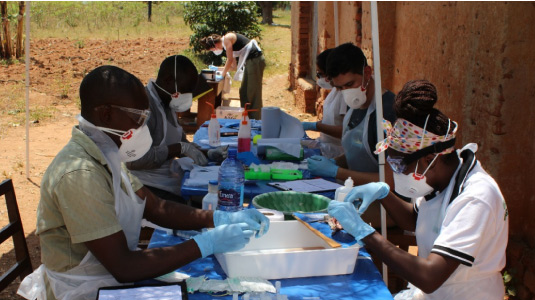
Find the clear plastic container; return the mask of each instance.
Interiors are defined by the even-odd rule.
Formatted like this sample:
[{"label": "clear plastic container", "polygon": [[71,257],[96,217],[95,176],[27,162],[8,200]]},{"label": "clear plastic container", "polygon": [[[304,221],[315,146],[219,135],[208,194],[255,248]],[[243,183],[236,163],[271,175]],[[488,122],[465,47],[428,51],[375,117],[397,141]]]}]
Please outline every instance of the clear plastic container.
[{"label": "clear plastic container", "polygon": [[214,210],[217,208],[218,204],[218,181],[212,180],[209,181],[208,190],[208,194],[205,195],[202,200],[202,209],[205,210]]},{"label": "clear plastic container", "polygon": [[339,201],[340,202],[344,202],[344,200],[348,193],[352,190],[354,183],[351,177],[348,177],[345,182],[344,185],[344,186],[337,188],[335,192],[335,200]]},{"label": "clear plastic container", "polygon": [[237,211],[243,209],[244,185],[244,169],[242,163],[237,158],[237,153],[236,149],[228,149],[228,157],[223,162],[219,170],[218,179],[219,184],[218,193],[218,210],[229,211]]},{"label": "clear plastic container", "polygon": [[220,125],[215,113],[213,113],[212,112],[210,121],[208,127],[208,131],[209,145],[212,147],[217,147],[221,145],[220,140]]}]

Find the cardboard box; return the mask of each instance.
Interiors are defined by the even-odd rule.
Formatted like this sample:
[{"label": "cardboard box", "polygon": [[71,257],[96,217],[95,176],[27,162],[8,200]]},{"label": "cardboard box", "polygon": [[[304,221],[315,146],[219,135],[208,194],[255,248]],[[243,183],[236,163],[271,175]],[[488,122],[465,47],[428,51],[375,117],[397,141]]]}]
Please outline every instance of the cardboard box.
[{"label": "cardboard box", "polygon": [[216,108],[216,114],[217,118],[224,119],[241,119],[244,109],[240,107],[220,106]]},{"label": "cardboard box", "polygon": [[258,239],[253,237],[248,245],[239,251],[220,254],[215,255],[228,277],[249,276],[267,279],[276,279],[348,274],[353,272],[356,264],[359,248],[358,244],[347,248],[332,248],[323,240],[297,221],[272,221],[268,233]]}]

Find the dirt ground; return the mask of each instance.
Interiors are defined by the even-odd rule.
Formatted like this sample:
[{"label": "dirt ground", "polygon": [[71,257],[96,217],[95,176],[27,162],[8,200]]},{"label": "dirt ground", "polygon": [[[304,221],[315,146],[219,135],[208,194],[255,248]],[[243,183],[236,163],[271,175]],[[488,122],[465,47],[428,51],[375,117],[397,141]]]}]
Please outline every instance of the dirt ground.
[{"label": "dirt ground", "polygon": [[[26,147],[23,103],[9,103],[24,99],[25,66],[23,62],[10,65],[0,65],[0,173],[0,181],[9,178],[13,179],[20,212],[34,269],[40,265],[40,249],[38,237],[35,235],[37,206],[39,201],[39,190],[42,177],[47,167],[56,154],[70,139],[72,126],[77,123],[74,117],[79,112],[78,87],[85,74],[100,65],[111,64],[121,67],[137,76],[145,83],[156,74],[159,64],[165,57],[178,53],[187,48],[188,40],[147,38],[134,40],[114,41],[92,40],[85,42],[83,46],[69,39],[53,39],[31,40],[30,93],[30,106],[49,113],[51,116],[32,121],[29,131],[29,179],[26,173]],[[302,120],[315,120],[315,117],[297,112],[294,103],[293,95],[288,89],[288,76],[285,74],[263,79],[264,106],[278,106]],[[8,241],[0,246],[0,274],[9,268],[14,260],[13,244]],[[15,294],[20,281],[18,279],[0,294],[0,299],[22,299]],[[4,202],[0,199],[0,227],[8,224],[7,213]]]}]

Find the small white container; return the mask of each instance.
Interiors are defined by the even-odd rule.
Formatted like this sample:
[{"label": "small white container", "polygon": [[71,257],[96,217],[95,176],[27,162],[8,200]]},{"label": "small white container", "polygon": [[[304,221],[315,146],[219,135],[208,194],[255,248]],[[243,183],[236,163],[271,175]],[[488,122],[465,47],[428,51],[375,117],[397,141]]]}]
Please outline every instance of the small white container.
[{"label": "small white container", "polygon": [[353,272],[356,264],[359,248],[358,244],[345,248],[333,248],[298,221],[272,221],[268,232],[260,238],[254,238],[240,251],[214,254],[228,277],[248,276],[269,279],[276,279],[319,276],[349,274]]},{"label": "small white container", "polygon": [[352,190],[354,183],[351,177],[348,177],[345,182],[344,185],[344,186],[337,188],[335,192],[335,197],[334,199],[340,202],[344,202],[344,200],[348,193]]},{"label": "small white container", "polygon": [[220,106],[216,108],[216,112],[217,118],[222,119],[241,119],[244,109],[245,108],[237,107],[224,106]]}]

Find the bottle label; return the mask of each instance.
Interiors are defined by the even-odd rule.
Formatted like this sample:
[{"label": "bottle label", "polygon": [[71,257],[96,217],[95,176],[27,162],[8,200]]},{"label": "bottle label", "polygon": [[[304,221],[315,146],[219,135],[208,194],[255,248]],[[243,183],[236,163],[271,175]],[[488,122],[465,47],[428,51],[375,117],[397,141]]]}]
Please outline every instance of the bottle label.
[{"label": "bottle label", "polygon": [[251,145],[250,140],[251,142],[250,138],[238,138],[238,153],[245,152],[251,151],[250,150]]},{"label": "bottle label", "polygon": [[243,198],[243,189],[244,191],[243,185],[236,188],[221,188],[218,192],[218,199],[219,197],[218,207],[219,209],[228,211],[237,210],[241,209]]}]

